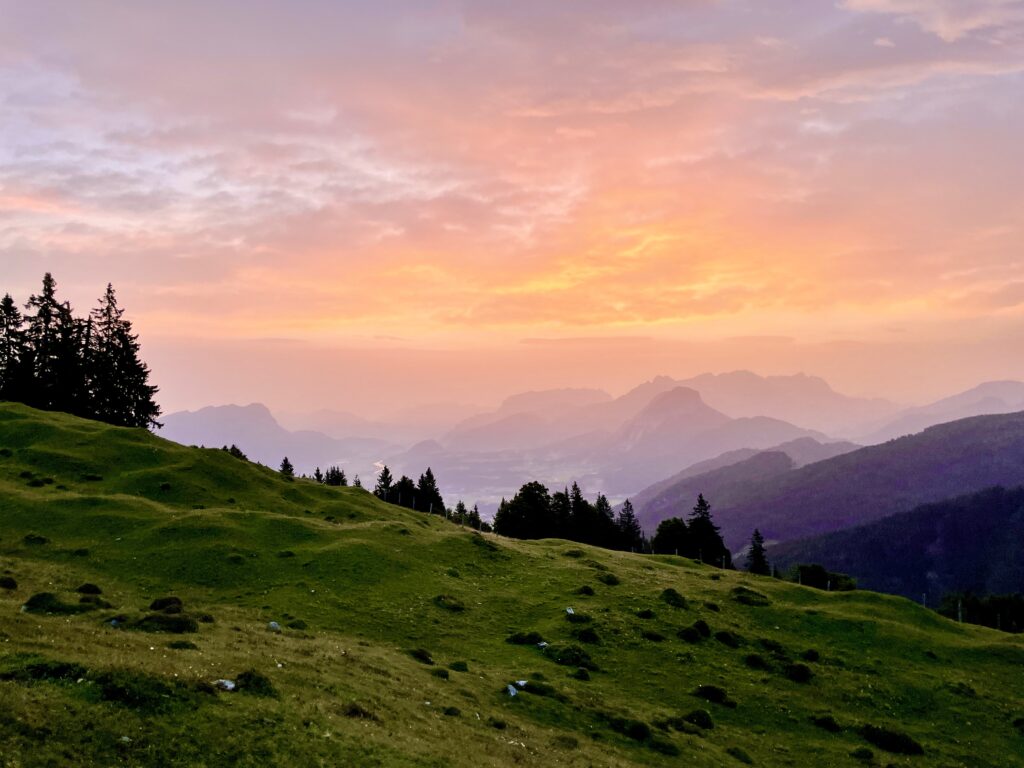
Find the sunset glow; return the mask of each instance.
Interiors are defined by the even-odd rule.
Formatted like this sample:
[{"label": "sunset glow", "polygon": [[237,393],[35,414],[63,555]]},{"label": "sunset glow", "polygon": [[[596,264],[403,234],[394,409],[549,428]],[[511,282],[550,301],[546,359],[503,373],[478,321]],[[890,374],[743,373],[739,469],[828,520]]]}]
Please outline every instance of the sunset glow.
[{"label": "sunset glow", "polygon": [[[313,369],[314,349],[353,350],[345,382],[291,387],[315,400],[334,392],[375,408],[403,390],[378,391],[365,356],[420,349],[428,382],[422,399],[493,400],[516,389],[507,372],[525,360],[552,386],[587,380],[614,389],[650,375],[735,367],[820,373],[848,391],[914,399],[987,378],[1023,375],[1024,268],[1024,4],[1015,0],[844,0],[836,3],[685,0],[525,2],[35,3],[0,2],[0,267],[11,292],[26,296],[49,269],[73,304],[87,306],[112,279],[145,339],[168,407],[195,406],[227,398],[281,400],[280,366],[282,344],[304,344],[302,371]],[[250,370],[232,368],[214,351],[183,366],[180,348],[187,342],[248,342]],[[609,357],[585,341],[613,338],[625,367],[594,379]],[[535,351],[546,342],[566,350],[554,364]],[[487,371],[468,384],[465,370],[483,358]],[[926,380],[939,369],[948,375],[938,392]]]}]

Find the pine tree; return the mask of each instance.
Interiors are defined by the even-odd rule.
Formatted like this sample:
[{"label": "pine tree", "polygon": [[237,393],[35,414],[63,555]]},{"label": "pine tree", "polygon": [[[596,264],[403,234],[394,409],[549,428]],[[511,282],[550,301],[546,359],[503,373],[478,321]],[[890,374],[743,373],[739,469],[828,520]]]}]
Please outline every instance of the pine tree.
[{"label": "pine tree", "polygon": [[572,510],[568,487],[561,491],[557,491],[551,495],[550,510],[552,536],[571,539],[572,535]]},{"label": "pine tree", "polygon": [[346,486],[348,483],[347,478],[343,470],[336,466],[329,467],[324,475],[324,483],[329,486]]},{"label": "pine tree", "polygon": [[726,568],[732,568],[731,556],[724,544],[718,528],[713,522],[711,514],[711,505],[700,493],[687,526],[689,537],[689,550],[688,555],[700,558],[703,562]]},{"label": "pine tree", "polygon": [[288,457],[284,457],[281,463],[279,471],[282,476],[287,479],[290,479],[294,478],[294,468]]},{"label": "pine tree", "polygon": [[621,508],[616,523],[619,533],[620,549],[634,551],[642,551],[643,545],[643,532],[635,514],[633,506],[630,500],[626,499]]},{"label": "pine tree", "polygon": [[407,508],[423,511],[424,507],[422,501],[419,497],[416,484],[408,476],[402,475],[400,479],[396,481],[391,490],[391,502]]},{"label": "pine tree", "polygon": [[604,494],[599,493],[594,504],[594,516],[591,529],[586,540],[590,543],[607,548],[614,548],[618,543],[618,529],[615,523],[614,512],[610,502]]},{"label": "pine tree", "polygon": [[161,411],[153,400],[158,388],[149,384],[150,369],[139,357],[140,347],[137,334],[133,334],[131,322],[123,318],[124,310],[119,307],[113,286],[108,284],[105,294],[91,314],[86,328],[87,338],[84,363],[94,418],[116,425],[148,428],[160,425],[156,420]]},{"label": "pine tree", "polygon": [[690,544],[689,531],[685,521],[677,517],[671,517],[660,522],[658,526],[654,537],[650,543],[655,554],[677,554],[683,556],[689,556]]},{"label": "pine tree", "polygon": [[507,502],[503,499],[494,518],[494,531],[502,535],[523,539],[537,539],[551,537],[550,499],[547,488],[538,482],[534,481],[523,485],[511,501]]},{"label": "pine tree", "polygon": [[474,505],[468,516],[467,522],[469,526],[477,530],[481,530],[482,526],[482,522],[478,507],[477,505]]},{"label": "pine tree", "polygon": [[316,483],[320,484],[324,484],[324,475],[318,465],[315,469],[313,477]]},{"label": "pine tree", "polygon": [[453,519],[461,525],[466,524],[468,517],[468,511],[464,502],[460,499],[457,503],[453,515]]},{"label": "pine tree", "polygon": [[417,486],[418,509],[428,512],[432,511],[436,514],[444,514],[445,506],[437,485],[436,479],[430,467],[428,467],[424,473],[420,476]]},{"label": "pine tree", "polygon": [[0,302],[0,400],[21,401],[28,396],[28,387],[31,381],[31,360],[23,327],[23,318],[16,304],[10,294],[6,294]]},{"label": "pine tree", "polygon": [[755,529],[752,536],[750,547],[747,557],[747,562],[746,566],[748,572],[761,575],[771,575],[772,571],[766,555],[765,541],[759,530]]},{"label": "pine tree", "polygon": [[565,534],[571,540],[588,543],[592,543],[593,537],[595,516],[593,507],[583,496],[582,492],[577,483],[573,482],[569,494],[570,518],[568,528]]},{"label": "pine tree", "polygon": [[233,444],[229,447],[223,445],[221,450],[233,457],[244,461],[248,461],[247,456],[235,445]]},{"label": "pine tree", "polygon": [[51,273],[46,273],[43,280],[42,292],[30,296],[25,308],[35,312],[27,316],[26,342],[32,347],[32,387],[26,399],[27,404],[46,410],[58,410],[85,416],[91,415],[87,406],[89,399],[84,380],[80,341],[82,334],[81,325],[74,320],[69,303],[60,304],[56,296],[56,283]]},{"label": "pine tree", "polygon": [[353,487],[360,489],[363,487],[360,478],[357,473],[357,475],[355,475],[353,483]]},{"label": "pine tree", "polygon": [[385,501],[389,501],[390,496],[393,483],[393,477],[387,465],[383,465],[381,472],[378,476],[376,485],[374,489],[374,495]]}]

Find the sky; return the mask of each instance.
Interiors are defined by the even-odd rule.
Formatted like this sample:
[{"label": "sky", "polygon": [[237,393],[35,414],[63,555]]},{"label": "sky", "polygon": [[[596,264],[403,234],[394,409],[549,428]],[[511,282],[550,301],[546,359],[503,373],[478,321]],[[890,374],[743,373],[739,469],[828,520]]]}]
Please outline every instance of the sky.
[{"label": "sky", "polygon": [[378,415],[427,403],[489,404],[514,391],[559,386],[601,386],[616,394],[647,377],[739,369],[824,375],[840,391],[917,403],[986,380],[1024,376],[1024,0],[558,0],[334,0],[203,2],[0,0],[0,289],[24,301],[48,269],[77,310],[85,311],[112,281],[141,335],[166,410],[256,399],[278,408],[330,407]]}]

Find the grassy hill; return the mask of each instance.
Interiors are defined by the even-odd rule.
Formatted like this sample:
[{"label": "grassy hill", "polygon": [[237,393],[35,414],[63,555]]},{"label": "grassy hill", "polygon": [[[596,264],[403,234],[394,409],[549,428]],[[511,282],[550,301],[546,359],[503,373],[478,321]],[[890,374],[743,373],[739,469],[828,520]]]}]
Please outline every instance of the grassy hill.
[{"label": "grassy hill", "polygon": [[[446,521],[379,503],[366,492],[292,481],[216,450],[187,449],[151,435],[0,403],[0,688],[0,766],[153,765],[619,766],[623,765],[778,766],[886,765],[1000,767],[1024,764],[1024,640],[977,627],[957,625],[900,598],[870,593],[822,593],[795,585],[712,569],[683,559],[608,552],[562,541],[516,542],[462,530]],[[150,609],[153,600],[180,597],[180,613]],[[213,686],[223,678],[237,684],[232,693]],[[102,594],[83,596],[77,588],[95,584]]]}]

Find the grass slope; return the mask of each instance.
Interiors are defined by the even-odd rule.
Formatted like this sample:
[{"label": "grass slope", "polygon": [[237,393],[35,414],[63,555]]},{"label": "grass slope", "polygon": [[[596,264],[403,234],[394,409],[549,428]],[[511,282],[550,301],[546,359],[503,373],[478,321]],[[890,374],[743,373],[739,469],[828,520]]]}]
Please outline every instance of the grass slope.
[{"label": "grass slope", "polygon": [[[838,766],[870,763],[885,765],[1000,767],[1024,764],[1024,690],[1019,673],[1024,657],[1022,639],[949,622],[902,599],[871,593],[831,594],[705,567],[682,559],[613,553],[559,541],[518,542],[474,534],[436,518],[381,504],[364,491],[284,481],[272,471],[233,459],[222,451],[185,448],[137,430],[126,430],[0,403],[0,578],[0,710],[0,766],[130,765],[651,766]],[[185,609],[133,629],[154,598],[181,597]],[[905,733],[924,749],[922,755],[896,754],[900,740],[867,726]],[[87,581],[103,590],[92,610],[80,612],[78,587]],[[505,642],[510,635],[534,631],[551,644],[547,649]],[[52,593],[48,614],[22,611],[31,594]],[[144,630],[176,621],[198,631],[177,635]],[[217,691],[212,682],[233,679],[243,690]],[[528,680],[512,697],[507,685]]]}]

